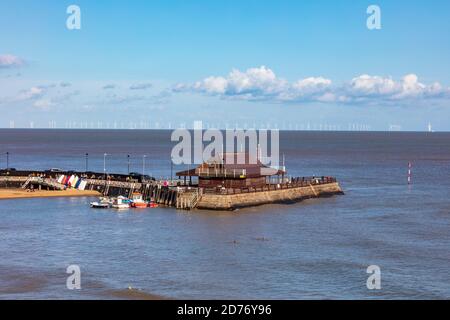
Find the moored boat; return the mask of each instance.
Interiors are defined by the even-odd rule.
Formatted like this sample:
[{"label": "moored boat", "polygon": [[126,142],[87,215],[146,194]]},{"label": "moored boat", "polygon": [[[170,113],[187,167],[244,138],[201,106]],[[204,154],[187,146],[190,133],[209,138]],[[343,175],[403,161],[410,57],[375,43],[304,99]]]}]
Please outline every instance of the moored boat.
[{"label": "moored boat", "polygon": [[139,193],[136,192],[132,194],[131,205],[131,207],[136,208],[146,208],[148,207],[148,203],[147,202],[143,200],[142,195],[143,194]]},{"label": "moored boat", "polygon": [[147,206],[150,208],[154,208],[158,207],[158,204],[152,201],[150,202],[149,202]]},{"label": "moored boat", "polygon": [[122,196],[119,196],[116,198],[121,199],[122,203],[128,204],[131,205],[132,199],[130,199],[126,197]]},{"label": "moored boat", "polygon": [[111,207],[115,209],[121,210],[123,209],[127,209],[131,206],[129,204],[124,202],[122,198],[119,197],[119,198],[114,199],[113,203]]},{"label": "moored boat", "polygon": [[91,202],[90,205],[91,208],[100,209],[106,209],[110,207],[110,204],[106,202]]}]

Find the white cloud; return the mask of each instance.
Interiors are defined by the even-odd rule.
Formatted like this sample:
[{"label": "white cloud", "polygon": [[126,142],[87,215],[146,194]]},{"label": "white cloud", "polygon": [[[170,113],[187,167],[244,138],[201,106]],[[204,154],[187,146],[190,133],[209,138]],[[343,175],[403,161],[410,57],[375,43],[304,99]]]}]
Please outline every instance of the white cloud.
[{"label": "white cloud", "polygon": [[55,88],[56,86],[56,84],[52,83],[50,84],[46,84],[37,86],[38,88],[46,90],[47,89]]},{"label": "white cloud", "polygon": [[204,91],[211,94],[225,94],[226,90],[227,90],[228,82],[225,78],[221,77],[209,77],[200,82],[198,82],[194,84],[194,88],[197,90]]},{"label": "white cloud", "polygon": [[350,93],[356,96],[361,96],[378,95],[380,96],[393,94],[396,90],[397,84],[390,78],[384,78],[377,76],[370,76],[365,74],[360,76],[353,78],[348,87]]},{"label": "white cloud", "polygon": [[16,56],[8,54],[3,54],[5,55],[0,55],[0,68],[10,68],[23,66],[25,64],[23,60],[20,58]]},{"label": "white cloud", "polygon": [[282,96],[285,101],[320,101],[325,102],[334,100],[335,97],[331,90],[332,81],[323,77],[309,77],[295,82],[289,86],[288,94]]},{"label": "white cloud", "polygon": [[152,88],[152,84],[150,83],[142,83],[140,84],[135,84],[130,86],[129,89],[132,90],[144,90]]},{"label": "white cloud", "polygon": [[226,77],[218,76],[211,76],[192,84],[178,84],[172,90],[177,92],[190,91],[219,96],[223,98],[230,98],[253,101],[265,100],[271,102],[320,102],[329,103],[333,102],[348,103],[372,102],[381,104],[393,101],[397,102],[416,99],[437,99],[450,98],[450,88],[445,88],[438,82],[428,85],[421,83],[415,74],[405,75],[399,82],[390,77],[372,76],[364,74],[354,78],[349,82],[336,86],[331,80],[324,77],[308,77],[291,83],[284,79],[277,77],[273,71],[265,66],[257,68],[250,68],[244,72],[234,69]]},{"label": "white cloud", "polygon": [[104,102],[108,104],[124,104],[133,103],[137,101],[141,101],[145,100],[145,97],[137,95],[125,95],[111,94],[113,95],[109,95]]},{"label": "white cloud", "polygon": [[313,78],[315,77],[311,77],[298,81],[293,84],[294,89],[295,88],[301,90],[307,89],[311,90],[316,90],[320,88],[326,87],[331,85],[331,80],[323,78],[324,77]]},{"label": "white cloud", "polygon": [[57,86],[54,84],[46,84],[34,86],[28,89],[19,91],[17,95],[6,100],[12,103],[21,103],[25,102],[27,106],[31,101],[31,105],[35,107],[43,110],[47,110],[53,106],[66,104],[71,98],[80,94],[80,91],[76,90],[72,91],[68,91],[64,89],[54,90]]},{"label": "white cloud", "polygon": [[262,65],[260,68],[253,68],[249,69],[245,72],[242,72],[236,69],[229,74],[227,81],[227,90],[228,94],[249,94],[255,96],[262,94],[263,95],[270,95],[278,93],[282,91],[287,83],[285,80],[276,77],[275,73],[270,69]]},{"label": "white cloud", "polygon": [[34,99],[36,99],[40,97],[44,94],[44,89],[43,87],[35,86],[27,90],[24,90],[20,92],[19,93],[15,100],[20,101],[24,101]]},{"label": "white cloud", "polygon": [[61,82],[60,85],[60,87],[66,88],[64,87],[70,87],[71,85],[71,83],[69,82]]},{"label": "white cloud", "polygon": [[196,89],[204,90],[209,93],[215,93],[224,94],[229,96],[238,95],[243,95],[252,98],[257,98],[263,96],[275,95],[282,92],[287,82],[284,80],[276,77],[275,73],[270,69],[264,66],[257,68],[251,68],[243,72],[236,69],[231,71],[227,78],[219,77],[210,77],[202,81],[195,84]]},{"label": "white cloud", "polygon": [[263,99],[287,101],[298,99],[307,99],[312,95],[326,93],[326,88],[331,85],[331,80],[326,79],[321,77],[317,78],[309,78],[301,80],[291,85],[287,80],[277,77],[273,71],[265,66],[257,68],[251,68],[243,72],[236,69],[232,70],[227,77],[216,77],[212,76],[191,85],[180,84],[175,87],[173,91],[183,91],[190,90],[204,93],[212,95],[218,95],[231,98],[232,97],[247,100],[259,100]]},{"label": "white cloud", "polygon": [[401,80],[396,81],[389,77],[362,75],[353,79],[345,89],[348,100],[354,100],[365,101],[363,100],[393,101],[419,99],[436,99],[449,97],[450,88],[444,88],[440,83],[436,82],[430,85],[427,85],[420,82],[418,76],[414,74],[407,74]]},{"label": "white cloud", "polygon": [[33,106],[42,110],[49,110],[51,106],[55,105],[54,104],[52,100],[48,99],[41,99],[34,102]]}]

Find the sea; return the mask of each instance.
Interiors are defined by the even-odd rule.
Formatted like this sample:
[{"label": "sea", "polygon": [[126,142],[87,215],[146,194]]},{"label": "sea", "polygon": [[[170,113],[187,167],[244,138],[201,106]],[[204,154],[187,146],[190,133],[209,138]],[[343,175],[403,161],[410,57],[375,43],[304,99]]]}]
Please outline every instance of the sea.
[{"label": "sea", "polygon": [[[184,211],[162,207],[145,210],[116,211],[90,209],[89,204],[94,198],[49,198],[10,200],[0,200],[0,299],[131,299],[135,298],[190,299],[450,299],[450,133],[280,131],[280,153],[284,154],[286,168],[291,176],[335,176],[346,194],[329,198],[312,199],[293,204],[266,205],[227,212],[202,211],[198,210]],[[86,152],[89,170],[103,172],[104,163],[108,172],[126,173],[128,169],[127,155],[130,155],[131,171],[167,178],[179,167],[171,168],[170,154],[175,143],[170,140],[171,132],[162,130],[88,130],[0,129],[0,168],[6,166],[5,152],[9,152],[9,166],[18,169],[45,169],[86,170]],[[80,289],[68,289],[67,282],[73,265],[80,269]],[[375,269],[379,270],[378,289],[367,284]],[[412,180],[408,185],[408,162],[412,165]]]}]

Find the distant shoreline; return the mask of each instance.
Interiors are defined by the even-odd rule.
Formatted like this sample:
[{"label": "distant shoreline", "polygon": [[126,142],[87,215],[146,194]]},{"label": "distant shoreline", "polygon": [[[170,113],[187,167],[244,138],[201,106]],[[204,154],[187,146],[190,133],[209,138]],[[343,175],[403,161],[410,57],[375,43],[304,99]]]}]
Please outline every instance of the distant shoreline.
[{"label": "distant shoreline", "polygon": [[101,195],[99,192],[90,190],[78,190],[74,189],[62,190],[37,190],[33,192],[28,191],[23,189],[0,189],[0,200],[16,199],[37,198],[63,197],[80,197],[97,196]]},{"label": "distant shoreline", "polygon": [[[253,130],[277,130],[281,132],[291,132],[314,133],[342,133],[346,134],[351,133],[364,133],[369,134],[373,133],[400,134],[408,134],[412,133],[419,134],[448,134],[450,131],[446,130],[431,131],[423,130],[349,130],[344,129],[340,130],[310,129],[293,129],[267,128],[259,127]],[[144,131],[150,131],[171,132],[177,129],[185,129],[192,132],[195,129],[191,127],[185,128],[158,128],[160,129],[154,128],[34,128],[20,127],[14,128],[0,127],[0,130],[5,131],[106,131],[119,131],[123,132]],[[231,128],[225,129],[224,127],[216,129],[221,131],[234,130],[237,128]],[[203,128],[204,132],[209,128]],[[251,130],[249,128],[242,130]]]}]

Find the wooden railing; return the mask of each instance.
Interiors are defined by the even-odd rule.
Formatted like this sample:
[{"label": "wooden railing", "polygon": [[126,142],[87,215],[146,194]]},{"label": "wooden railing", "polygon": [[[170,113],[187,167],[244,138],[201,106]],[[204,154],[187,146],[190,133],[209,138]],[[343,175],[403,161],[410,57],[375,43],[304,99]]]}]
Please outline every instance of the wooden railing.
[{"label": "wooden railing", "polygon": [[140,189],[142,185],[141,183],[132,182],[120,181],[110,180],[90,179],[84,179],[87,183],[88,185],[101,186],[106,186],[122,188],[127,188],[125,189],[131,188],[136,189]]},{"label": "wooden railing", "polygon": [[272,183],[261,186],[252,187],[230,188],[202,188],[203,193],[208,194],[225,194],[223,195],[232,194],[250,193],[259,192],[270,191],[303,187],[328,184],[337,182],[336,178],[332,177],[304,177],[300,178],[292,178],[288,181],[283,183]]},{"label": "wooden railing", "polygon": [[4,181],[5,182],[25,182],[30,178],[27,176],[19,177],[13,176],[0,176],[0,182]]}]

